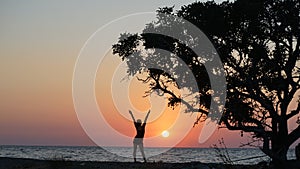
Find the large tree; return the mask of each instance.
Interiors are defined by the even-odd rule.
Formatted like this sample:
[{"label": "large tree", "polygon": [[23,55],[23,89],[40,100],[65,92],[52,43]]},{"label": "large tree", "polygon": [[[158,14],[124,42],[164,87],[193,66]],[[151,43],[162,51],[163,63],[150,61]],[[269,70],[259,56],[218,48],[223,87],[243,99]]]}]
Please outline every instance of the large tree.
[{"label": "large tree", "polygon": [[[210,113],[210,103],[214,101],[211,97],[213,93],[208,74],[205,64],[209,59],[197,56],[193,50],[179,40],[171,37],[162,35],[162,29],[172,31],[172,27],[178,22],[170,19],[163,14],[180,17],[192,23],[204,32],[214,45],[222,61],[225,72],[227,89],[226,103],[219,124],[231,130],[239,130],[252,133],[253,137],[262,140],[262,150],[274,160],[282,162],[287,161],[287,152],[289,148],[300,136],[300,125],[294,124],[296,128],[288,132],[288,121],[299,114],[300,110],[300,58],[299,53],[300,47],[300,4],[298,0],[238,0],[231,2],[216,3],[212,1],[208,2],[196,2],[182,7],[177,12],[171,7],[160,8],[157,12],[157,20],[146,25],[144,32],[157,32],[157,34],[131,34],[125,33],[121,35],[119,41],[113,47],[113,52],[127,62],[129,75],[135,75],[143,71],[147,72],[146,77],[140,80],[145,83],[149,83],[150,90],[145,93],[160,91],[168,97],[169,107],[183,104],[187,106],[187,112],[198,112],[201,116],[197,119],[196,123]],[[187,82],[179,86],[176,80],[185,81],[186,72],[181,72],[173,75],[159,69],[149,68],[150,63],[156,64],[160,67],[167,67],[175,70],[181,65],[174,63],[173,54],[181,58],[190,69],[195,77],[198,87],[190,89],[195,95],[199,102],[188,102],[179,94],[175,92],[174,88],[189,87]],[[182,28],[181,32],[192,46],[199,46],[196,39],[189,35],[188,28]],[[164,54],[159,49],[163,49],[171,52],[172,54]],[[294,108],[290,107],[292,103]]]}]

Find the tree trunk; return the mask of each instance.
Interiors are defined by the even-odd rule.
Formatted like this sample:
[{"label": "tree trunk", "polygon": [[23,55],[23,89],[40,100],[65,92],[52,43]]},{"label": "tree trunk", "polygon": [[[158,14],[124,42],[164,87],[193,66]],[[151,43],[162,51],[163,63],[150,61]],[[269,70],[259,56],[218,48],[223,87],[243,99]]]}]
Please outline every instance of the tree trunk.
[{"label": "tree trunk", "polygon": [[286,161],[287,159],[287,150],[288,152],[287,141],[288,134],[287,127],[287,121],[285,120],[280,120],[279,127],[278,138],[278,142],[279,146],[277,152],[278,150],[278,156],[281,161]]},{"label": "tree trunk", "polygon": [[287,161],[287,154],[288,148],[285,148],[287,147],[281,144],[279,144],[278,140],[275,140],[276,144],[275,145],[272,140],[272,162],[274,164],[274,168],[276,169],[280,169],[285,168],[285,165]]},{"label": "tree trunk", "polygon": [[287,160],[287,154],[289,146],[288,145],[287,141],[288,135],[288,131],[287,120],[285,116],[285,113],[282,113],[281,117],[277,120],[272,121],[273,132],[272,141],[272,154],[274,155],[272,158],[273,163],[275,164],[275,168],[277,169],[281,168],[285,168],[284,165],[286,164]]},{"label": "tree trunk", "polygon": [[295,148],[295,150],[296,160],[300,161],[300,142]]}]

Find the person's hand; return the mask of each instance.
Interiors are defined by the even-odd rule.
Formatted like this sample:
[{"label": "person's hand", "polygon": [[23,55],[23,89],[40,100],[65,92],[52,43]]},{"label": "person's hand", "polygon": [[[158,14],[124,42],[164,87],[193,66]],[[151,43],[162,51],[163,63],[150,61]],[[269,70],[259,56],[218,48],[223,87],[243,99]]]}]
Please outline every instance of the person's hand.
[{"label": "person's hand", "polygon": [[129,112],[131,115],[133,114],[130,109]]}]

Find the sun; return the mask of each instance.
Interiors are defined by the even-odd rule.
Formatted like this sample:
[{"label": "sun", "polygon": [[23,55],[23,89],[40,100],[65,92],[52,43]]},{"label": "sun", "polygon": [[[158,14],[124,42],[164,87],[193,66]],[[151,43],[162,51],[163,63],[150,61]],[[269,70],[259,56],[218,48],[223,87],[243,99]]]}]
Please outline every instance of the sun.
[{"label": "sun", "polygon": [[166,130],[165,130],[161,133],[162,137],[166,137],[164,138],[169,137],[169,132]]}]

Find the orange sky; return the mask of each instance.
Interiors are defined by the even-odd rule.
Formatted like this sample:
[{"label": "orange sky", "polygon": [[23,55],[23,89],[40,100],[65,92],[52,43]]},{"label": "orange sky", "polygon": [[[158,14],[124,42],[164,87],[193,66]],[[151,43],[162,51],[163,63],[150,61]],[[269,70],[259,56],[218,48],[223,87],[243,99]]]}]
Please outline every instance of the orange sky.
[{"label": "orange sky", "polygon": [[[155,11],[158,7],[188,4],[190,2],[177,0],[167,1],[152,1],[141,3],[135,0],[129,2],[112,0],[112,1],[100,1],[84,4],[79,1],[39,1],[30,0],[21,2],[11,1],[0,1],[0,8],[0,78],[0,145],[12,144],[17,145],[95,145],[88,136],[81,125],[74,109],[72,94],[72,79],[77,57],[82,47],[89,37],[100,27],[114,19],[136,12]],[[212,137],[203,144],[198,143],[199,134],[201,130],[201,125],[192,128],[189,132],[170,129],[170,135],[167,139],[160,136],[161,132],[173,126],[181,128],[191,127],[194,118],[187,114],[183,115],[166,107],[163,112],[159,108],[164,105],[160,98],[154,97],[154,101],[147,98],[142,98],[144,86],[133,80],[129,86],[130,99],[136,109],[134,113],[139,118],[144,118],[144,114],[139,112],[146,112],[151,106],[150,102],[156,103],[151,108],[152,112],[149,118],[146,134],[146,138],[154,138],[153,142],[147,142],[146,146],[162,146],[171,144],[179,140],[179,146],[209,147],[213,144],[218,143],[218,139],[224,137],[226,144],[230,147],[238,147],[240,143],[247,141],[248,137],[241,138],[239,132],[231,132],[224,129],[216,130]],[[108,67],[99,66],[106,71],[98,70],[95,91],[97,102],[107,121],[115,130],[129,138],[134,136],[134,127],[128,114],[126,98],[122,95],[117,97],[124,100],[124,104],[114,105],[110,95],[111,87],[110,81],[112,78],[114,67],[119,64],[119,58],[111,55],[104,66]],[[112,141],[106,144],[118,146],[119,142],[113,138],[108,138]],[[120,82],[119,91],[114,89],[113,93],[117,94],[123,90],[121,85],[125,82]],[[103,135],[110,134],[100,129],[98,132]],[[122,144],[131,146],[131,140],[128,141]],[[136,23],[127,23],[132,26]],[[186,134],[186,138],[180,138]],[[295,119],[291,122],[295,124]]]}]

